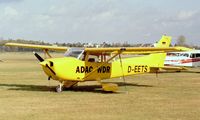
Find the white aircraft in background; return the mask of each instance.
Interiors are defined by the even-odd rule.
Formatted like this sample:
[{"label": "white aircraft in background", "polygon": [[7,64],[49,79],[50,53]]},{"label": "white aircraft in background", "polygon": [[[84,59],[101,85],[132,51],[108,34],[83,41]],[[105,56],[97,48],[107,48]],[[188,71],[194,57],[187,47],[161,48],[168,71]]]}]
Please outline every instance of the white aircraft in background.
[{"label": "white aircraft in background", "polygon": [[200,67],[200,50],[194,50],[190,49],[189,51],[185,52],[171,52],[167,53],[167,54],[164,64],[166,66],[174,66],[189,67]]}]

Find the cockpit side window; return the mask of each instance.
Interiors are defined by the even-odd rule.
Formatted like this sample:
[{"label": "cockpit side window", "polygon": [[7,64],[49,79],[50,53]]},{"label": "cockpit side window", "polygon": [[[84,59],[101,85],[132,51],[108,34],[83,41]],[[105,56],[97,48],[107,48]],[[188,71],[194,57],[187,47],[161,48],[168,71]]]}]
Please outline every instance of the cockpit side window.
[{"label": "cockpit side window", "polygon": [[97,55],[89,55],[88,60],[88,62],[99,62],[99,56]]},{"label": "cockpit side window", "polygon": [[195,54],[191,54],[190,58],[195,58]]},{"label": "cockpit side window", "polygon": [[185,54],[186,57],[189,57],[189,54]]},{"label": "cockpit side window", "polygon": [[189,57],[189,54],[185,53],[184,53],[180,55],[184,57]]}]

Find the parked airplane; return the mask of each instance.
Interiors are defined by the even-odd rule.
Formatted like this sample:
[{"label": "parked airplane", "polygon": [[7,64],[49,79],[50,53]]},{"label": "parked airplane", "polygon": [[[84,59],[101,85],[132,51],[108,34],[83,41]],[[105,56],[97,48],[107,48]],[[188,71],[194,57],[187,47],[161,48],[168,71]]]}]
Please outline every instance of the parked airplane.
[{"label": "parked airplane", "polygon": [[[28,44],[8,43],[5,45],[14,47],[15,46],[19,47],[34,48],[43,49],[44,51],[49,57],[48,59],[44,59],[36,53],[34,53],[47,76],[49,80],[51,79],[59,81],[60,83],[56,88],[56,92],[61,92],[64,88],[68,88],[78,84],[78,82],[91,81],[98,81],[100,82],[104,91],[117,91],[119,85],[108,83],[101,83],[101,80],[113,78],[118,77],[122,77],[130,75],[146,73],[154,71],[160,68],[165,68],[164,61],[166,56],[166,52],[180,51],[184,48],[180,47],[169,47],[171,41],[171,37],[167,36],[163,36],[159,42],[158,42],[156,47],[125,47],[103,48],[72,48],[52,46],[48,46]],[[64,57],[60,58],[52,58],[47,50],[63,51],[67,51]],[[139,57],[121,58],[121,54],[125,53],[129,52],[132,54],[145,54],[149,53],[149,55],[141,56]],[[119,59],[115,60],[113,59],[117,57],[117,55]]]},{"label": "parked airplane", "polygon": [[167,54],[164,64],[167,66],[176,66],[191,67],[200,67],[200,50],[194,50],[190,49],[189,51],[185,52],[171,52],[167,53]]}]

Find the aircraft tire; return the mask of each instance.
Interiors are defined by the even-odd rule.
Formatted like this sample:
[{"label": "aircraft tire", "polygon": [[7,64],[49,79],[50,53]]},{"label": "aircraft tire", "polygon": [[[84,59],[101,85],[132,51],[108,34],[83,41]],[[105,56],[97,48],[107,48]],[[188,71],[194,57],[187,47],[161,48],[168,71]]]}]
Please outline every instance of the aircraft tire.
[{"label": "aircraft tire", "polygon": [[58,85],[56,88],[56,92],[58,93],[62,92],[63,89],[62,86]]}]

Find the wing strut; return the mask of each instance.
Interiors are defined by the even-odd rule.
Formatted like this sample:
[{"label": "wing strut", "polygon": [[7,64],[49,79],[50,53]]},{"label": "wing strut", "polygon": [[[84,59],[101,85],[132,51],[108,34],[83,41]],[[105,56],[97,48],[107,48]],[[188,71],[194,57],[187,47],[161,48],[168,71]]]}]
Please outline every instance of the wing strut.
[{"label": "wing strut", "polygon": [[52,57],[49,53],[48,51],[50,51],[48,49],[45,49],[43,50],[45,59],[46,59],[48,55],[49,58],[53,58]]},{"label": "wing strut", "polygon": [[119,54],[120,63],[122,74],[124,76],[122,76],[125,88],[125,91],[127,91],[126,83],[124,73],[122,61],[121,56],[121,54]]}]

